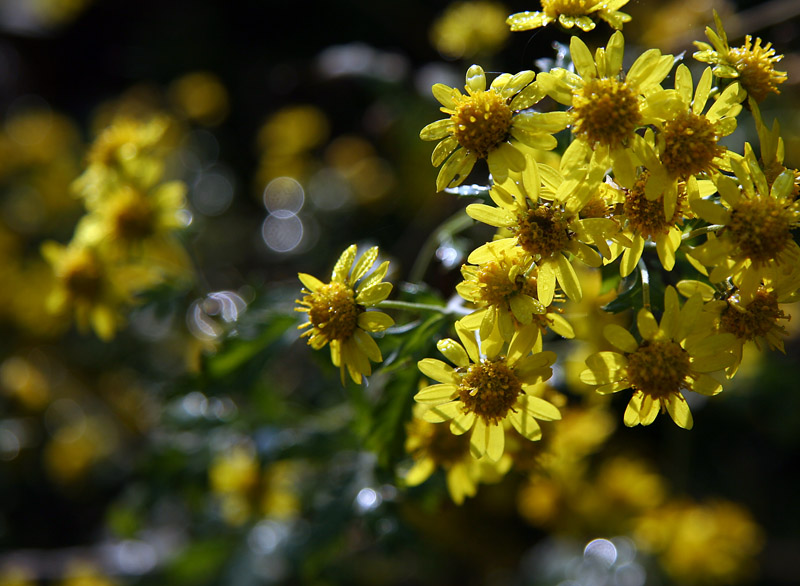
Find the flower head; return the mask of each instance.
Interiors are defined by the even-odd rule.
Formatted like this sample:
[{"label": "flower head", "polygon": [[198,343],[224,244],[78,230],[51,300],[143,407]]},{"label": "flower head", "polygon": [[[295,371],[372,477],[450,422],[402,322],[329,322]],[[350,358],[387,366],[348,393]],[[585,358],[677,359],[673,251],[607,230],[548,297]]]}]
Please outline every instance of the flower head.
[{"label": "flower head", "polygon": [[716,234],[710,233],[706,242],[694,249],[690,255],[705,266],[714,268],[708,275],[713,284],[731,278],[743,300],[749,302],[762,282],[769,284],[798,273],[800,262],[800,249],[792,236],[792,230],[800,225],[800,204],[791,198],[794,185],[794,174],[788,170],[781,173],[770,186],[755,157],[750,144],[745,144],[745,155],[742,160],[730,159],[736,180],[724,175],[715,176],[715,181],[723,207],[709,200],[690,198],[689,202],[693,211],[705,221],[723,226]]},{"label": "flower head", "polygon": [[513,236],[481,246],[471,253],[468,259],[471,263],[479,264],[492,261],[497,251],[518,246],[537,263],[537,291],[539,301],[546,307],[552,302],[557,281],[570,300],[578,301],[582,295],[580,283],[567,255],[573,255],[590,266],[601,266],[600,255],[585,242],[595,236],[590,226],[596,226],[598,220],[613,225],[613,221],[602,218],[580,219],[580,201],[573,207],[572,202],[548,201],[540,197],[540,178],[535,161],[530,161],[521,185],[511,181],[493,185],[490,196],[498,207],[481,204],[473,204],[467,207],[467,213],[476,220],[496,227],[509,229]]},{"label": "flower head", "polygon": [[395,323],[391,317],[379,311],[367,311],[367,307],[372,306],[387,298],[392,288],[391,283],[382,282],[388,269],[388,261],[384,262],[367,277],[378,256],[378,247],[372,247],[354,263],[357,253],[357,245],[351,245],[339,258],[333,270],[330,283],[325,283],[306,273],[297,274],[304,286],[302,299],[297,300],[296,311],[307,313],[309,319],[298,328],[311,328],[301,335],[309,338],[308,344],[317,350],[329,343],[332,363],[340,369],[343,384],[346,369],[355,383],[360,383],[363,375],[371,374],[371,362],[382,362],[382,355],[376,343],[366,332],[381,332]]},{"label": "flower head", "polygon": [[728,42],[727,35],[718,14],[714,10],[714,18],[717,31],[713,31],[710,27],[706,27],[706,35],[712,44],[697,41],[694,43],[700,50],[693,55],[696,60],[713,65],[713,72],[717,77],[737,79],[752,98],[757,102],[763,101],[769,93],[780,93],[778,85],[787,81],[787,72],[775,70],[775,66],[784,56],[776,55],[776,51],[769,42],[762,46],[762,39],[756,38],[754,42],[748,34],[743,45],[731,48]]},{"label": "flower head", "polygon": [[672,55],[662,55],[658,49],[650,49],[638,57],[625,75],[622,71],[624,43],[623,34],[617,30],[611,37],[605,48],[599,48],[593,56],[584,42],[574,35],[570,43],[570,54],[575,67],[575,73],[556,68],[547,73],[540,74],[537,80],[543,91],[558,102],[570,107],[570,124],[577,143],[570,152],[571,164],[581,165],[594,154],[601,162],[608,161],[613,169],[618,184],[628,187],[633,183],[638,160],[629,147],[633,145],[637,129],[657,121],[660,113],[651,107],[672,98],[674,91],[662,89],[660,85],[673,67]]},{"label": "flower head", "polygon": [[441,110],[450,116],[428,125],[420,132],[420,139],[439,142],[431,155],[434,166],[442,165],[437,180],[437,190],[462,183],[478,159],[486,159],[494,181],[504,181],[510,170],[519,171],[526,167],[525,158],[516,145],[520,143],[546,150],[552,149],[558,144],[552,134],[566,128],[567,116],[562,112],[543,113],[523,111],[544,97],[534,80],[534,71],[524,71],[514,75],[503,74],[494,79],[488,90],[483,69],[476,64],[468,69],[466,76],[466,95],[454,88],[441,84],[433,85],[432,92],[442,106]]},{"label": "flower head", "polygon": [[529,393],[536,383],[549,379],[552,374],[551,366],[555,361],[555,354],[547,351],[530,354],[536,337],[530,330],[518,331],[507,346],[502,340],[483,340],[480,350],[474,332],[457,323],[456,330],[461,343],[451,339],[440,340],[436,347],[456,366],[454,368],[437,359],[423,359],[418,364],[421,372],[439,383],[427,387],[415,395],[415,401],[432,406],[422,417],[432,423],[450,422],[449,429],[455,436],[471,431],[470,448],[473,457],[481,458],[485,455],[491,461],[497,461],[503,456],[505,436],[504,425],[507,420],[523,436],[532,441],[540,439],[541,430],[536,420],[560,420],[560,413],[555,406]]},{"label": "flower head", "polygon": [[632,18],[627,14],[619,11],[629,0],[541,0],[542,11],[529,11],[512,14],[506,21],[513,31],[523,31],[546,26],[556,21],[567,30],[576,26],[584,31],[589,31],[595,28],[596,24],[592,17],[598,17],[607,22],[613,29],[621,29],[624,23],[629,22]]},{"label": "flower head", "polygon": [[660,411],[667,411],[678,426],[691,430],[694,421],[682,391],[689,390],[713,396],[722,390],[722,385],[709,374],[730,366],[735,359],[729,351],[734,342],[733,334],[714,334],[707,313],[703,313],[703,303],[699,294],[692,297],[680,309],[676,290],[669,286],[665,293],[665,308],[660,324],[649,309],[642,307],[637,316],[637,325],[642,341],[638,342],[629,331],[614,323],[604,327],[605,338],[622,352],[606,351],[595,353],[586,359],[587,370],[581,372],[581,380],[587,384],[598,385],[597,392],[605,394],[633,388],[633,394],[624,415],[624,423],[628,426],[651,424]]},{"label": "flower head", "polygon": [[455,287],[458,293],[466,300],[479,306],[474,312],[460,321],[469,329],[478,328],[482,339],[489,338],[494,330],[498,329],[503,339],[509,342],[518,328],[530,326],[543,331],[550,328],[567,338],[575,337],[572,327],[552,306],[546,307],[538,300],[536,280],[537,268],[531,257],[521,247],[503,248],[498,249],[490,244],[486,250],[496,258],[477,265],[463,264],[461,270],[464,280]]}]

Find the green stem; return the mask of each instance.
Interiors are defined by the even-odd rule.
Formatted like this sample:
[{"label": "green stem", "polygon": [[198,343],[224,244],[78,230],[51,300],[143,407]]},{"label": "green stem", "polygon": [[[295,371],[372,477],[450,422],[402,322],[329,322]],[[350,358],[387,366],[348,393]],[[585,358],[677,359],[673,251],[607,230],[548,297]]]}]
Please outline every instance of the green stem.
[{"label": "green stem", "polygon": [[712,232],[717,231],[724,227],[723,225],[710,225],[704,227],[698,228],[687,233],[682,235],[681,238],[682,241],[687,241],[692,239],[698,236]]},{"label": "green stem", "polygon": [[453,312],[445,306],[418,303],[395,300],[385,300],[376,304],[375,307],[382,309],[392,309],[412,311],[424,311],[437,312],[447,316],[453,313]]},{"label": "green stem", "polygon": [[467,215],[465,210],[463,209],[458,212],[446,220],[435,230],[431,234],[423,244],[416,258],[409,275],[409,281],[412,283],[420,283],[423,279],[426,272],[431,261],[435,255],[436,250],[446,238],[451,236],[469,227],[473,224],[474,220]]},{"label": "green stem", "polygon": [[643,304],[646,309],[650,310],[650,285],[649,272],[642,258],[641,257],[638,263],[638,268],[640,272],[642,280],[642,286]]}]

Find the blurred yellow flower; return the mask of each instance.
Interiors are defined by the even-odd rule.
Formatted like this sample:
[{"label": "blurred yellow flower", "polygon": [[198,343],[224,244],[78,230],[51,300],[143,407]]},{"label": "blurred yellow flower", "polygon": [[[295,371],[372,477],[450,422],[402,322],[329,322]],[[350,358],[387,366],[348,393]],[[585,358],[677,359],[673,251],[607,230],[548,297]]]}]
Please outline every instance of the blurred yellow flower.
[{"label": "blurred yellow flower", "polygon": [[186,74],[171,83],[168,92],[169,98],[178,110],[191,121],[206,126],[214,126],[219,124],[228,116],[229,104],[228,92],[218,77],[213,73],[201,71]]},{"label": "blurred yellow flower", "polygon": [[469,58],[479,54],[491,54],[497,51],[507,39],[509,32],[505,22],[507,12],[503,4],[487,1],[465,1],[451,3],[431,27],[430,36],[433,44],[439,52],[450,58]]},{"label": "blurred yellow flower", "polygon": [[649,511],[637,520],[634,535],[637,544],[647,552],[655,554],[666,572],[675,583],[689,586],[700,585],[731,585],[749,581],[756,568],[756,557],[762,549],[764,541],[763,531],[746,508],[733,502],[719,500],[703,503],[684,501],[671,502]]}]

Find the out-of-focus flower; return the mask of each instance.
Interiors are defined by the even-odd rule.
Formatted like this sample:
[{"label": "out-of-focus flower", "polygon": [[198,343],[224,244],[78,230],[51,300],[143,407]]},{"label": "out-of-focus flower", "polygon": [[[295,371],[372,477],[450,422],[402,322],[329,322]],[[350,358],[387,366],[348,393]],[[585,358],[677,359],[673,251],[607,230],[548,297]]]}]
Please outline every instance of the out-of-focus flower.
[{"label": "out-of-focus flower", "polygon": [[509,32],[505,22],[507,12],[505,7],[498,3],[487,1],[466,1],[451,3],[443,13],[432,25],[430,35],[433,44],[441,54],[451,58],[469,58],[479,54],[491,54],[497,51],[507,39]]},{"label": "out-of-focus flower", "polygon": [[714,10],[714,19],[717,30],[706,27],[706,35],[712,44],[697,41],[693,44],[700,50],[693,55],[696,60],[713,65],[713,73],[718,77],[738,80],[749,95],[757,102],[763,101],[769,93],[781,93],[777,86],[787,81],[787,72],[775,70],[775,66],[784,56],[776,55],[776,51],[769,42],[762,46],[762,39],[756,38],[754,42],[748,34],[743,45],[731,49],[719,15]]},{"label": "out-of-focus flower", "polygon": [[47,299],[47,309],[54,314],[73,313],[79,329],[83,331],[91,327],[102,340],[110,340],[123,321],[122,309],[134,304],[134,292],[145,289],[158,280],[159,276],[147,267],[130,265],[120,266],[107,262],[95,248],[78,244],[63,245],[49,240],[42,245],[42,254],[51,266],[56,278],[56,282]]},{"label": "out-of-focus flower", "polygon": [[472,65],[466,72],[466,94],[443,84],[435,84],[432,88],[433,95],[442,105],[441,111],[450,117],[429,124],[420,131],[420,139],[428,141],[439,141],[432,154],[433,166],[442,165],[436,181],[438,191],[460,184],[469,174],[477,160],[485,158],[495,182],[505,181],[511,171],[520,171],[526,167],[525,157],[515,145],[522,143],[532,147],[548,150],[555,148],[557,142],[552,134],[566,128],[568,116],[563,112],[539,113],[525,110],[542,99],[543,94],[534,80],[534,71],[523,71],[514,75],[502,74],[495,78],[487,91],[485,72],[479,65]]},{"label": "out-of-focus flower", "polygon": [[52,390],[46,374],[31,360],[18,356],[11,356],[0,363],[0,390],[14,398],[28,409],[38,411],[46,407],[52,398]]},{"label": "out-of-focus flower", "polygon": [[454,368],[439,360],[427,358],[417,363],[421,372],[439,383],[427,387],[415,395],[415,401],[430,406],[422,418],[433,423],[449,422],[450,432],[458,436],[471,430],[470,451],[475,458],[485,457],[496,463],[503,456],[505,441],[504,427],[507,421],[526,439],[536,442],[543,434],[536,420],[551,421],[560,419],[561,415],[557,407],[531,393],[536,384],[550,378],[556,355],[549,351],[530,353],[538,336],[530,329],[519,330],[505,349],[504,340],[482,340],[480,350],[474,332],[457,323],[456,330],[461,343],[451,339],[440,340],[437,344],[439,351],[454,364]]},{"label": "out-of-focus flower", "polygon": [[215,74],[208,72],[192,72],[184,75],[172,83],[168,91],[169,96],[178,111],[191,121],[206,126],[214,126],[219,124],[228,116],[229,106],[228,92],[221,81]]},{"label": "out-of-focus flower", "polygon": [[529,11],[513,14],[507,18],[507,23],[513,31],[523,31],[546,26],[552,23],[556,22],[566,29],[571,29],[576,26],[584,31],[589,31],[595,28],[596,24],[592,17],[597,17],[605,21],[614,29],[621,29],[624,23],[629,22],[632,18],[627,14],[619,11],[629,0],[541,0],[542,11]]},{"label": "out-of-focus flower", "polygon": [[713,501],[705,503],[695,503],[688,501],[676,501],[650,510],[637,520],[634,535],[638,544],[647,551],[656,555],[664,569],[675,583],[690,585],[730,585],[748,581],[756,567],[756,556],[761,551],[764,539],[762,530],[747,509],[735,503],[727,501]]},{"label": "out-of-focus flower", "polygon": [[586,359],[587,369],[581,375],[581,380],[587,384],[598,385],[597,391],[603,395],[631,388],[634,392],[624,415],[624,422],[626,426],[651,425],[660,411],[667,411],[678,426],[689,429],[693,426],[692,416],[682,391],[687,389],[706,395],[714,395],[722,391],[722,385],[709,374],[723,369],[733,364],[734,358],[729,351],[735,342],[733,334],[716,334],[708,320],[704,318],[703,303],[699,294],[692,297],[680,308],[677,293],[673,287],[667,287],[664,301],[665,309],[659,324],[649,309],[642,307],[637,316],[637,326],[643,342],[637,342],[630,332],[615,324],[609,324],[603,330],[605,338],[624,353],[609,351],[595,353]]},{"label": "out-of-focus flower", "polygon": [[66,569],[64,578],[59,582],[59,586],[116,586],[117,582],[109,576],[105,574],[92,563],[80,561],[77,561],[70,564],[70,566]]},{"label": "out-of-focus flower", "polygon": [[93,466],[113,454],[118,445],[118,435],[110,421],[95,415],[81,415],[59,427],[45,447],[43,455],[47,472],[57,482],[68,485],[81,482]]},{"label": "out-of-focus flower", "polygon": [[390,316],[379,311],[366,311],[367,307],[373,306],[387,298],[392,289],[392,283],[383,282],[390,262],[386,261],[367,276],[378,257],[378,247],[372,247],[354,264],[357,253],[357,245],[352,245],[342,253],[333,270],[330,283],[324,283],[307,273],[299,273],[299,277],[305,288],[301,291],[304,295],[295,310],[308,314],[308,321],[298,327],[311,329],[301,335],[309,338],[308,343],[317,351],[329,343],[332,363],[340,368],[342,384],[347,370],[354,382],[360,383],[363,375],[371,375],[370,362],[382,362],[382,357],[379,347],[366,332],[381,332],[395,323]]}]

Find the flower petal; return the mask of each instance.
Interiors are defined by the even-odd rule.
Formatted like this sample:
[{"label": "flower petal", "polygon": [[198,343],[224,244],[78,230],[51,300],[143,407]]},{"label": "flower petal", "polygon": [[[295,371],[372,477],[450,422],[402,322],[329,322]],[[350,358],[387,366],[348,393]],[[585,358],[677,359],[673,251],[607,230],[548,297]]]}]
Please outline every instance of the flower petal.
[{"label": "flower petal", "polygon": [[603,329],[603,335],[611,344],[627,353],[633,353],[638,349],[639,345],[633,335],[627,330],[616,324],[607,324]]},{"label": "flower petal", "polygon": [[379,311],[367,311],[359,314],[357,323],[359,328],[369,332],[380,332],[394,325],[394,320],[388,315]]},{"label": "flower petal", "polygon": [[667,410],[675,423],[680,427],[688,430],[693,428],[693,420],[691,412],[687,403],[683,395],[679,393],[675,393],[666,398],[666,404]]},{"label": "flower petal", "polygon": [[454,397],[457,393],[458,386],[452,384],[435,384],[422,389],[414,396],[414,400],[418,403],[427,404],[429,403],[437,405],[453,401]]},{"label": "flower petal", "polygon": [[427,358],[418,361],[418,367],[421,372],[430,378],[442,383],[453,384],[457,386],[460,382],[460,378],[452,367],[441,361],[436,359]]},{"label": "flower petal", "polygon": [[553,421],[561,419],[561,414],[559,410],[556,406],[541,398],[530,395],[523,395],[518,400],[518,405],[526,412],[537,419],[545,421]]}]

